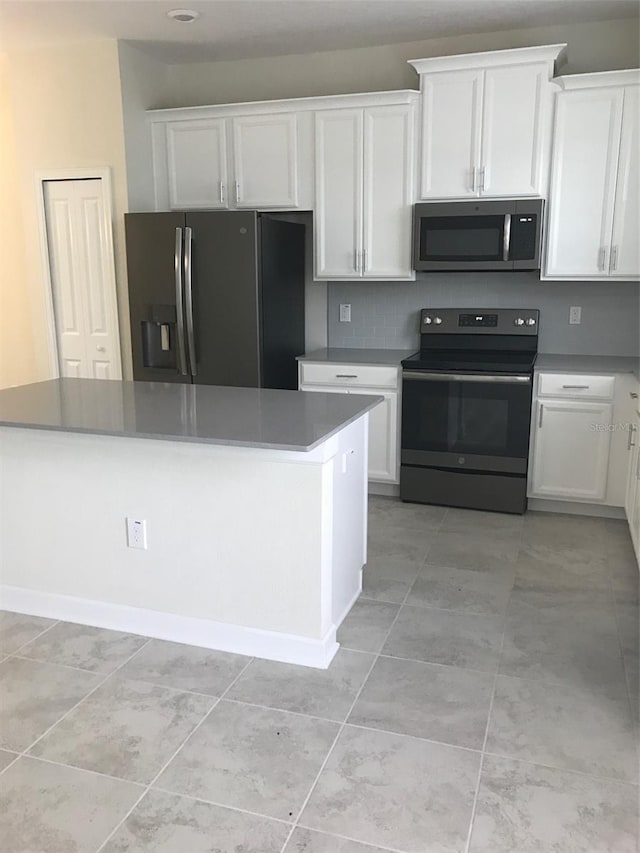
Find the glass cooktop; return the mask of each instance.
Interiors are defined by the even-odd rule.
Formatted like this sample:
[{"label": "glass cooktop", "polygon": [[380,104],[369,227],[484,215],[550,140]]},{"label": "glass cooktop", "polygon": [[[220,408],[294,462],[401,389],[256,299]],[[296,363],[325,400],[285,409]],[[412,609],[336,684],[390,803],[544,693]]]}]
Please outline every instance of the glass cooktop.
[{"label": "glass cooktop", "polygon": [[409,370],[419,370],[437,372],[481,373],[502,374],[528,374],[532,372],[536,356],[536,352],[486,351],[476,351],[464,350],[460,351],[431,349],[419,351],[402,361],[402,368]]}]

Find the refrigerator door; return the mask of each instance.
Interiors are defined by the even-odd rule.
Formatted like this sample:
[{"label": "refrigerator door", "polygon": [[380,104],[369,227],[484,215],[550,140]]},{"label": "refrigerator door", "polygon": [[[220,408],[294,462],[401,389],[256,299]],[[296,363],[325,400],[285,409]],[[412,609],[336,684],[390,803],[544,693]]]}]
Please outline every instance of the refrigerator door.
[{"label": "refrigerator door", "polygon": [[186,353],[186,334],[183,297],[183,237],[185,220],[184,213],[125,213],[126,248],[134,380],[170,382],[191,382]]},{"label": "refrigerator door", "polygon": [[[203,384],[260,387],[260,355],[258,289],[258,247],[257,214],[253,211],[204,211],[187,213],[184,263],[185,274],[186,324],[187,349],[192,355],[190,362],[193,381]],[[193,324],[188,320],[192,312]],[[192,308],[188,303],[191,295]]]},{"label": "refrigerator door", "polygon": [[305,353],[305,225],[262,214],[260,220],[261,286],[260,290],[262,314],[261,377],[262,387],[297,390],[298,376],[296,357]]}]

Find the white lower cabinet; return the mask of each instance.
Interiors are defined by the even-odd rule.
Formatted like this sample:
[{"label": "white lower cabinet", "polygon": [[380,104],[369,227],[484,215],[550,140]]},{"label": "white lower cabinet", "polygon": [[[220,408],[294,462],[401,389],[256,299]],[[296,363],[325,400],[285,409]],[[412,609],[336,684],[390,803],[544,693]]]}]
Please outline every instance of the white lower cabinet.
[{"label": "white lower cabinet", "polygon": [[369,412],[369,423],[368,477],[371,482],[399,484],[399,407],[400,385],[399,368],[384,366],[299,362],[299,389],[303,391],[333,393],[370,395],[383,397],[383,402]]},{"label": "white lower cabinet", "polygon": [[557,400],[539,399],[537,403],[534,439],[533,468],[530,495],[540,497],[592,501],[602,501],[606,494],[611,433],[610,428],[613,407],[611,403],[591,402],[580,400]]},{"label": "white lower cabinet", "polygon": [[629,526],[632,540],[638,562],[640,563],[640,414],[636,410],[629,424],[629,429],[627,445],[629,456],[627,485],[625,499],[625,511]]}]

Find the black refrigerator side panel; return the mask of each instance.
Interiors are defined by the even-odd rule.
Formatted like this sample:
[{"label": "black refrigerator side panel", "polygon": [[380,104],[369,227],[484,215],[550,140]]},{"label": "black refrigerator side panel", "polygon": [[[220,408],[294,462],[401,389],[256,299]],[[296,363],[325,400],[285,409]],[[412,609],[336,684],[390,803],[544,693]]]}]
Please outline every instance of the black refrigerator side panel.
[{"label": "black refrigerator side panel", "polygon": [[193,334],[196,357],[196,369],[194,383],[249,387],[260,387],[260,373],[258,326],[257,215],[252,211],[204,211],[186,213],[186,225],[192,229],[192,282],[194,323]]},{"label": "black refrigerator side panel", "polygon": [[298,384],[296,357],[304,353],[305,343],[305,225],[284,221],[263,214],[260,219],[261,227],[260,252],[261,258],[262,370],[262,384],[264,388],[297,389]]},{"label": "black refrigerator side panel", "polygon": [[184,227],[184,213],[130,213],[125,215],[126,248],[133,369],[134,380],[170,382],[191,382],[190,376],[181,375],[178,348],[177,317],[183,306],[176,306],[175,261],[176,229]]}]

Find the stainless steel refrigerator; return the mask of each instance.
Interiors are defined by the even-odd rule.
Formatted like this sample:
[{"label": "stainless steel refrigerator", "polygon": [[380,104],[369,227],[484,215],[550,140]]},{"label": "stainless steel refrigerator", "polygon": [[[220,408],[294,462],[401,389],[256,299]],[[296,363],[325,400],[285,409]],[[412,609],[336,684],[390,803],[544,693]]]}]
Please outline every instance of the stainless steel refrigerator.
[{"label": "stainless steel refrigerator", "polygon": [[296,356],[304,352],[305,226],[255,211],[200,211],[196,212],[134,213],[125,215],[128,280],[134,378],[140,380],[274,388],[297,388]]}]

